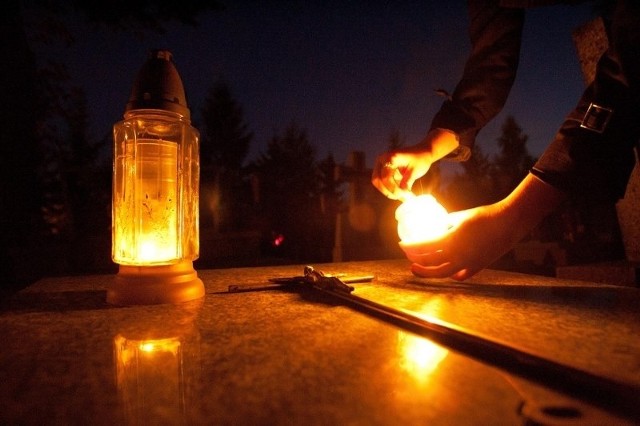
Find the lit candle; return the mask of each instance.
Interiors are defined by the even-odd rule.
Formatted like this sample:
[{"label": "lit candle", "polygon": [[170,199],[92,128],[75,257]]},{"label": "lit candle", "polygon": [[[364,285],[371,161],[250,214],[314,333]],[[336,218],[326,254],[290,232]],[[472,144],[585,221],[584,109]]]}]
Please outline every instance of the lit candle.
[{"label": "lit candle", "polygon": [[430,241],[439,238],[445,234],[449,228],[448,217],[448,212],[432,195],[424,194],[425,195],[413,196],[408,198],[396,209],[395,216],[398,223],[398,234],[403,243],[417,243],[425,241]]}]

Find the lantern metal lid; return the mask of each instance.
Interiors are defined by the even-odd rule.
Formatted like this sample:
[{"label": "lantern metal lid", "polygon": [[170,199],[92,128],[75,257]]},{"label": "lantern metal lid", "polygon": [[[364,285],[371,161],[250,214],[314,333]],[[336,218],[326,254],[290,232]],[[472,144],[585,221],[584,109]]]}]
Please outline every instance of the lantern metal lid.
[{"label": "lantern metal lid", "polygon": [[157,109],[175,112],[186,118],[190,118],[190,111],[187,105],[187,101],[183,84],[173,61],[173,56],[170,51],[159,49],[154,49],[150,53],[148,58],[140,70],[134,83],[130,97],[126,105],[125,112],[143,109]]}]

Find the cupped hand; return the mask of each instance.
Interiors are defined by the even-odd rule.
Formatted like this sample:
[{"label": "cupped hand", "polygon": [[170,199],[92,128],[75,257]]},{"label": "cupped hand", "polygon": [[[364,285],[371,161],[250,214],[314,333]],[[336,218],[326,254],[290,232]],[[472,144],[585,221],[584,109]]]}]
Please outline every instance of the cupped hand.
[{"label": "cupped hand", "polygon": [[400,246],[405,253],[408,259],[412,261],[411,271],[417,276],[432,278],[442,278],[449,277],[456,280],[466,280],[488,266],[510,250],[513,246],[516,235],[513,231],[513,227],[507,225],[508,218],[497,204],[451,213],[449,217],[451,227],[445,236],[433,241],[410,244],[400,242]]},{"label": "cupped hand", "polygon": [[531,231],[543,218],[557,207],[565,198],[565,193],[540,180],[532,174],[528,174],[509,196],[491,205],[482,206],[449,214],[450,229],[443,237],[432,241],[413,244],[399,243],[408,259],[414,262],[411,269],[414,274],[423,277],[441,278],[448,277],[458,280],[466,280],[485,268],[505,254],[519,241]]}]

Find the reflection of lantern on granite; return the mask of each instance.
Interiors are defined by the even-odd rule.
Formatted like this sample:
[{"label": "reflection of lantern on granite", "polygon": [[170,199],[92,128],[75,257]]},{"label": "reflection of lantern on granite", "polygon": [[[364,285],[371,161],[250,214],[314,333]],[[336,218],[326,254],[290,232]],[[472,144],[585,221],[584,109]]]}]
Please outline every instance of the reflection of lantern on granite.
[{"label": "reflection of lantern on granite", "polygon": [[126,419],[143,419],[147,422],[156,420],[163,415],[173,419],[184,417],[184,382],[181,377],[182,342],[177,338],[172,338],[149,340],[129,340],[119,334],[114,339],[114,345],[116,361],[116,376],[118,389],[120,393]]},{"label": "reflection of lantern on granite", "polygon": [[123,120],[114,125],[113,201],[112,222],[112,259],[120,266],[114,284],[107,292],[107,301],[116,304],[140,304],[175,303],[202,297],[204,293],[204,286],[193,267],[193,261],[199,257],[199,132],[190,125],[190,115],[182,82],[174,66],[170,51],[154,50],[140,71],[127,104]]},{"label": "reflection of lantern on granite", "polygon": [[118,333],[113,339],[116,384],[125,424],[192,424],[198,410],[197,395],[200,384],[200,336],[194,320],[202,306],[201,299],[180,304],[169,310],[159,307],[164,310],[155,314],[153,318],[142,323],[132,312],[130,318],[119,326]]},{"label": "reflection of lantern on granite", "polygon": [[395,216],[398,223],[398,234],[401,240],[405,243],[417,243],[436,239],[444,235],[449,227],[448,220],[448,214],[446,210],[432,195],[424,194],[425,195],[413,196],[407,199],[396,209]]}]

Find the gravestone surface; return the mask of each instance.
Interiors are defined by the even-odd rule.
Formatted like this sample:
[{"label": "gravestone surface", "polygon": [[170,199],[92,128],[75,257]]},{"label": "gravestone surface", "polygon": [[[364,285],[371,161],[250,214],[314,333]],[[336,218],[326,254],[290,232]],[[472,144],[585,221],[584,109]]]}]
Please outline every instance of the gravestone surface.
[{"label": "gravestone surface", "polygon": [[595,78],[595,71],[597,62],[601,56],[608,47],[608,41],[603,22],[601,18],[596,18],[575,29],[572,34],[572,38],[577,50],[578,57],[583,75],[585,85],[589,85]]},{"label": "gravestone surface", "polygon": [[625,193],[625,197],[616,204],[616,208],[627,260],[631,262],[640,263],[640,169],[638,166],[638,160],[636,157],[636,166],[633,171]]}]

